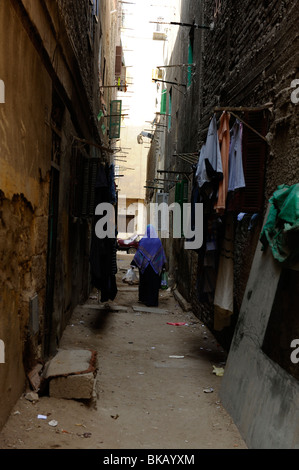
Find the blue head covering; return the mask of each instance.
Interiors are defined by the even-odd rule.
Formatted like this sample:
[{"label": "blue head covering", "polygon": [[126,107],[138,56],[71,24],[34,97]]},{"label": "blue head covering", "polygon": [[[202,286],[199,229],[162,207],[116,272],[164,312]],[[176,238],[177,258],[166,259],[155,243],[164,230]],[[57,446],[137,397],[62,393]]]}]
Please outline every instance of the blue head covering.
[{"label": "blue head covering", "polygon": [[145,236],[140,240],[139,244],[138,249],[134,257],[134,261],[142,273],[143,273],[147,266],[150,264],[156,273],[160,275],[162,268],[166,261],[166,258],[162,244],[160,240],[154,227],[150,223],[147,227]]}]

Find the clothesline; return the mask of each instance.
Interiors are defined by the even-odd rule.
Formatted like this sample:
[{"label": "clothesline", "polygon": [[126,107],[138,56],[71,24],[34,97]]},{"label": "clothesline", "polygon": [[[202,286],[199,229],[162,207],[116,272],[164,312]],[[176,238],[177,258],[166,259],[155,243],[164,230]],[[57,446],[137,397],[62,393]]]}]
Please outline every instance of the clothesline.
[{"label": "clothesline", "polygon": [[214,182],[219,181],[219,187],[217,205],[217,210],[224,210],[227,192],[236,190],[245,186],[244,175],[242,161],[242,123],[237,120],[234,124],[230,134],[227,131],[229,127],[229,115],[223,113],[220,119],[220,127],[218,130],[216,115],[211,119],[205,143],[201,149],[196,169],[195,177],[199,188],[213,180]]},{"label": "clothesline", "polygon": [[266,142],[268,142],[267,141],[266,137],[261,134],[237,115],[235,114],[231,111],[230,114],[231,114],[240,121],[247,127],[262,139]]},{"label": "clothesline", "polygon": [[242,106],[238,107],[230,107],[232,106],[226,107],[215,107],[214,110],[215,112],[224,111],[229,111],[244,112],[248,112],[253,111],[251,112],[256,112],[264,110],[269,109],[274,106],[272,102],[270,102],[263,105],[255,107],[246,107]]},{"label": "clothesline", "polygon": [[113,153],[114,151],[111,149],[100,145],[89,141],[85,139],[80,138],[76,136],[72,136],[73,140],[75,140],[83,143],[89,145],[93,146],[102,150],[109,153]]},{"label": "clothesline", "polygon": [[261,134],[255,129],[251,126],[245,121],[233,112],[256,112],[265,110],[271,108],[273,105],[273,103],[268,103],[262,106],[253,108],[254,107],[218,107],[214,108],[214,112],[217,112],[224,111],[228,112],[236,118],[238,119],[247,127],[253,132],[258,135],[261,139],[267,142],[267,141],[266,137]]}]

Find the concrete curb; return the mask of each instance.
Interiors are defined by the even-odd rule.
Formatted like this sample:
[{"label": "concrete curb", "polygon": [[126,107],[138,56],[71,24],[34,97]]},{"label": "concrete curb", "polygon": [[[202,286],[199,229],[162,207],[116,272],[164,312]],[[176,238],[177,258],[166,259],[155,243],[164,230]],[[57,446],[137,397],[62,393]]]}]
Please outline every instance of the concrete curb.
[{"label": "concrete curb", "polygon": [[186,312],[192,311],[192,307],[190,303],[185,300],[185,299],[179,292],[175,287],[172,291],[175,298],[178,302],[182,309]]}]

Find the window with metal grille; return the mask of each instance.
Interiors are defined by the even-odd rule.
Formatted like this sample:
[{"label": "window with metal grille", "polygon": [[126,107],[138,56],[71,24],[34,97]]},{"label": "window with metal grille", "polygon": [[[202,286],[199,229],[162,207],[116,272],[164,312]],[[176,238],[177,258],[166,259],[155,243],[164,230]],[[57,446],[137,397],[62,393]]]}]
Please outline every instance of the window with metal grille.
[{"label": "window with metal grille", "polygon": [[229,194],[228,199],[228,210],[238,212],[257,213],[263,211],[264,201],[264,187],[266,164],[266,159],[267,143],[258,134],[249,128],[246,124],[263,136],[266,135],[268,125],[266,115],[264,111],[247,111],[242,114],[243,127],[242,148],[242,157],[245,182],[245,188],[237,190],[233,193]]},{"label": "window with metal grille", "polygon": [[95,185],[97,173],[100,161],[99,158],[91,158],[82,152],[78,147],[74,146],[72,150],[71,175],[70,209],[71,215],[75,217],[90,217],[94,215],[95,207]]},{"label": "window with metal grille", "polygon": [[109,135],[110,139],[118,138],[120,137],[121,123],[121,122],[122,100],[112,100],[110,104],[110,118],[109,131]]},{"label": "window with metal grille", "polygon": [[190,87],[192,82],[192,76],[193,70],[192,66],[193,62],[193,49],[194,37],[194,33],[192,29],[189,36],[188,53],[188,64],[190,64],[187,69],[187,86]]},{"label": "window with metal grille", "polygon": [[115,61],[115,77],[117,78],[121,76],[122,70],[122,57],[123,53],[122,50],[122,46],[116,46]]},{"label": "window with metal grille", "polygon": [[[262,210],[264,202],[264,186],[265,174],[266,152],[266,142],[254,132],[245,125],[243,126],[243,167],[246,187],[242,194],[242,206],[243,212],[258,212]],[[262,135],[266,135],[267,122],[264,111],[254,112],[244,112],[243,120]]]}]

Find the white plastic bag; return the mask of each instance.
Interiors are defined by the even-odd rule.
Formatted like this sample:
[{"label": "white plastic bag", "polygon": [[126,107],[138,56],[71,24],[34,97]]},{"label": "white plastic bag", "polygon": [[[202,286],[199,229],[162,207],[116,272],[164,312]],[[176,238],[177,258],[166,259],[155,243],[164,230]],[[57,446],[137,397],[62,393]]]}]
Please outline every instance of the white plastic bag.
[{"label": "white plastic bag", "polygon": [[123,282],[127,282],[128,284],[132,284],[139,281],[136,274],[133,268],[131,266],[127,271],[126,275],[122,278],[122,279]]}]

